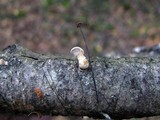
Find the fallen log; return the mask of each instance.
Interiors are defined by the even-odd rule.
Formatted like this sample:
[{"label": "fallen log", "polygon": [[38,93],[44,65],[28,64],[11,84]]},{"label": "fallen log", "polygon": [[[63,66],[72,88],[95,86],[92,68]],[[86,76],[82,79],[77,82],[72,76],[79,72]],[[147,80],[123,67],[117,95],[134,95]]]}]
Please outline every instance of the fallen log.
[{"label": "fallen log", "polygon": [[127,58],[91,58],[92,69],[94,73],[94,78],[96,82],[99,103],[96,99],[96,91],[93,82],[93,77],[91,73],[91,69],[85,70],[80,70],[76,59],[68,57],[37,54],[17,45],[12,45],[3,50],[0,54],[0,59],[4,61],[0,65],[0,113],[6,112],[23,113],[39,112],[43,114],[62,115],[88,116],[97,117],[101,117],[101,112],[107,113],[113,118],[127,118],[160,115],[160,57]]}]

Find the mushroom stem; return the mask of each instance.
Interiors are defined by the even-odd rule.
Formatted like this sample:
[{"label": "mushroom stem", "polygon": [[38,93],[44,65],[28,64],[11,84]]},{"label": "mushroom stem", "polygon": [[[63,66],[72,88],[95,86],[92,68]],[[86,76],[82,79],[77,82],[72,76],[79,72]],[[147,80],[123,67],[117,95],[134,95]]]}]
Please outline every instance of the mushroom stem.
[{"label": "mushroom stem", "polygon": [[83,69],[87,69],[89,67],[89,63],[85,56],[83,55],[78,55],[77,57],[79,65],[80,68]]}]

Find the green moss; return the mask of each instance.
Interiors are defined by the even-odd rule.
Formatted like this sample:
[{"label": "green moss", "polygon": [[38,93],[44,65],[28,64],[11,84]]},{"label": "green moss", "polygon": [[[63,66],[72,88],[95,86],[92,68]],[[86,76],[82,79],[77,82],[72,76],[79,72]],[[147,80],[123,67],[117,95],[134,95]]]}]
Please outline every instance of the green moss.
[{"label": "green moss", "polygon": [[14,13],[13,12],[14,17],[18,19],[19,18],[25,17],[27,14],[27,12],[26,11],[17,9]]},{"label": "green moss", "polygon": [[41,0],[41,4],[44,9],[48,9],[49,7],[55,3],[55,0]]},{"label": "green moss", "polygon": [[139,36],[139,34],[140,34],[138,29],[133,29],[130,34],[132,38],[133,36],[134,38]]}]

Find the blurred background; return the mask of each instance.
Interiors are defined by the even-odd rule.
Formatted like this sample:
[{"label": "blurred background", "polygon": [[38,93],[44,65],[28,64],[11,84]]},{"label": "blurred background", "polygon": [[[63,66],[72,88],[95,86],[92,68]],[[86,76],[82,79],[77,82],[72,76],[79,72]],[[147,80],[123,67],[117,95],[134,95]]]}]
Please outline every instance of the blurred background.
[{"label": "blurred background", "polygon": [[[17,0],[0,0],[0,50],[1,50],[8,46],[16,43],[21,45],[35,52],[42,53],[62,54],[69,55],[70,49],[75,46],[80,46],[84,49],[84,44],[80,33],[76,26],[77,23],[80,22],[85,23],[85,26],[82,28],[88,43],[89,48],[92,56],[107,56],[107,53],[111,53],[123,55],[127,55],[132,52],[133,48],[139,46],[145,46],[150,47],[155,45],[160,42],[160,0],[131,0],[133,1],[125,0],[89,0],[91,1],[83,0]],[[146,117],[142,120],[148,120]]]},{"label": "blurred background", "polygon": [[79,31],[76,26],[77,22],[81,22],[87,24],[83,27],[83,31],[88,42],[89,48],[92,54],[92,55],[103,56],[107,53],[113,52],[125,55],[131,52],[134,47],[139,46],[152,46],[160,42],[160,1],[156,0],[134,0],[130,1],[126,0],[92,0],[88,1],[84,0],[42,0],[0,0],[0,51],[7,46],[16,43],[26,47],[36,52],[42,53],[65,54],[69,54],[70,49],[74,46],[78,45],[84,48],[82,37]]}]

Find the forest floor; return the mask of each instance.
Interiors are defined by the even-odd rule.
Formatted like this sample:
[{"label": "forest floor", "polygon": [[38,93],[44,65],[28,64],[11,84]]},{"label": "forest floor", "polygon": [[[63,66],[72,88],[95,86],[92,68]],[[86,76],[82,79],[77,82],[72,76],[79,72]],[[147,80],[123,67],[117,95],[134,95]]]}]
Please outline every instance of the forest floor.
[{"label": "forest floor", "polygon": [[17,43],[22,45],[36,52],[46,53],[63,54],[69,54],[70,49],[74,46],[78,45],[84,48],[82,37],[79,31],[76,26],[77,22],[81,22],[87,24],[83,27],[83,31],[88,42],[89,47],[92,55],[101,56],[105,56],[106,53],[114,52],[118,54],[126,55],[132,52],[132,49],[137,46],[152,46],[160,42],[160,3],[156,0],[152,0],[152,2],[148,2],[145,0],[140,1],[142,2],[135,1],[129,2],[126,0],[119,1],[113,0],[101,0],[103,1],[93,0],[92,2],[88,2],[84,0],[76,1],[71,1],[65,2],[65,0],[61,0],[61,2],[56,2],[56,0],[41,0],[41,2],[38,0],[30,0],[24,1],[14,0],[10,0],[10,2],[5,0],[1,0],[0,5],[0,50],[11,44]]}]

